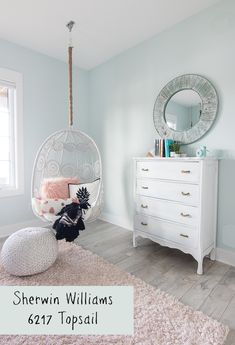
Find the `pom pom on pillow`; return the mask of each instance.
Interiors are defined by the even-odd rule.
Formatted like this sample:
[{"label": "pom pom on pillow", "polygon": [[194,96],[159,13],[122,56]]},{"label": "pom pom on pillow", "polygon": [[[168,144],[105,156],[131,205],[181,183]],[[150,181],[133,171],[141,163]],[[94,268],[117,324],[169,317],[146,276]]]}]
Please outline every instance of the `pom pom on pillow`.
[{"label": "pom pom on pillow", "polygon": [[69,178],[59,177],[57,178],[52,178],[44,179],[41,186],[41,198],[44,199],[57,199],[55,198],[61,199],[65,199],[69,198],[69,191],[68,186],[70,183],[74,184],[78,184],[79,180],[75,178]]}]

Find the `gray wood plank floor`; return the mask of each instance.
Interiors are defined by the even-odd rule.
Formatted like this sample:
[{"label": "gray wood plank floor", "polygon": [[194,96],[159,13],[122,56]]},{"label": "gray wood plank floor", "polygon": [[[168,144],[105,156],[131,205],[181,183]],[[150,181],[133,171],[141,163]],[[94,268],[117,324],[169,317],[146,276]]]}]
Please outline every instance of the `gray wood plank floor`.
[{"label": "gray wood plank floor", "polygon": [[196,274],[197,265],[195,260],[189,255],[184,254],[177,250],[161,246],[149,240],[138,238],[138,248],[133,248],[132,243],[132,232],[104,221],[99,220],[86,226],[86,230],[82,232],[77,241],[77,244],[103,257],[110,262],[142,279],[148,283],[167,292],[176,297],[185,304],[189,305],[222,322],[228,325],[231,330],[226,341],[225,345],[235,345],[235,268],[218,262],[213,262],[208,259],[204,259],[204,275],[200,276]]},{"label": "gray wood plank floor", "polygon": [[197,265],[196,262],[190,255],[184,254],[178,250],[163,247],[149,240],[138,238],[138,247],[133,249],[132,242],[132,232],[109,223],[99,220],[94,223],[87,225],[86,229],[79,237],[77,243],[83,247],[103,257],[112,263],[142,279],[148,283],[167,292],[176,297],[185,304],[189,305],[222,322],[228,325],[231,330],[226,341],[225,345],[235,345],[235,268],[216,261],[214,262],[206,258],[204,261],[204,275],[200,276],[196,274]]}]

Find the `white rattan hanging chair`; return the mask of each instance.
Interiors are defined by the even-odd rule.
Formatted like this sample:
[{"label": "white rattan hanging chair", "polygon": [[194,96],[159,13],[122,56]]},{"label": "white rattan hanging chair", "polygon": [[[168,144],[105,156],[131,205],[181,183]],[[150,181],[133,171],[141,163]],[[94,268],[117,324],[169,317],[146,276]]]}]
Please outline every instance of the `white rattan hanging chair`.
[{"label": "white rattan hanging chair", "polygon": [[[91,205],[84,218],[85,222],[95,221],[99,216],[101,211],[103,198],[102,179],[102,166],[100,152],[94,140],[80,130],[73,129],[73,115],[72,92],[72,46],[71,39],[68,50],[69,60],[69,127],[54,133],[46,139],[39,149],[34,164],[32,178],[32,207],[36,216],[46,221],[53,222],[57,218],[56,213],[58,213],[64,205],[72,202],[72,198],[70,188],[70,184],[77,189],[82,186],[88,186],[88,191],[91,193],[89,201]],[[53,194],[45,195],[45,185],[52,187]],[[71,34],[74,22],[70,21],[67,26]],[[64,195],[66,191],[67,187],[68,196]],[[60,186],[58,191],[56,185]]]}]

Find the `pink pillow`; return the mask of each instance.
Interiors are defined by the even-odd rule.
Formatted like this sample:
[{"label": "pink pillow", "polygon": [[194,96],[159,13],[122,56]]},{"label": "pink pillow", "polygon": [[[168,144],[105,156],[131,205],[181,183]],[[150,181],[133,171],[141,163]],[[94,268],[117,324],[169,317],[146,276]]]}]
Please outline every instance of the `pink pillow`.
[{"label": "pink pillow", "polygon": [[44,199],[54,199],[58,198],[59,199],[65,199],[69,198],[69,190],[68,185],[71,183],[76,184],[81,182],[78,179],[74,178],[69,178],[60,177],[56,178],[44,179],[41,186],[41,197]]}]

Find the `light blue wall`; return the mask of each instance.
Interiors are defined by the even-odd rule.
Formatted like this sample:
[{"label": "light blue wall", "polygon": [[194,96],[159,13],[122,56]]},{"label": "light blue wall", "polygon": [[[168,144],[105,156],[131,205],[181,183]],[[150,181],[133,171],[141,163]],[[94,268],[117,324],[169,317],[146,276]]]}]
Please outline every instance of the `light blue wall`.
[{"label": "light blue wall", "polygon": [[[30,193],[31,176],[33,163],[37,150],[47,136],[57,130],[67,126],[68,113],[67,106],[67,69],[66,64],[57,60],[10,43],[0,39],[0,67],[14,70],[23,73],[23,124],[24,148],[25,194],[16,197],[0,198],[0,227],[8,224],[21,222],[32,219],[34,217],[31,210]],[[85,131],[87,124],[87,99],[88,95],[87,72],[76,69],[74,72],[74,80],[75,88],[74,92],[75,112],[80,117],[80,128]],[[78,88],[79,90],[79,100],[78,97]],[[75,123],[77,125],[77,117]]]},{"label": "light blue wall", "polygon": [[212,153],[216,152],[223,158],[220,163],[219,178],[218,247],[235,250],[235,180],[235,149],[234,142],[235,120],[235,62],[235,46],[234,42],[235,32],[235,0],[225,0],[197,15],[110,60],[106,63],[92,70],[89,74],[89,118],[90,122],[89,131],[94,137],[100,147],[104,164],[105,212],[121,222],[131,226],[132,222],[132,157],[144,155],[153,145],[153,140],[157,137],[152,118],[153,106],[157,95],[163,86],[176,76],[186,73],[195,73],[207,77],[215,86],[218,92],[220,100],[220,110],[215,124],[211,130],[201,141],[189,146],[187,150],[193,154],[198,146],[205,144]]}]

